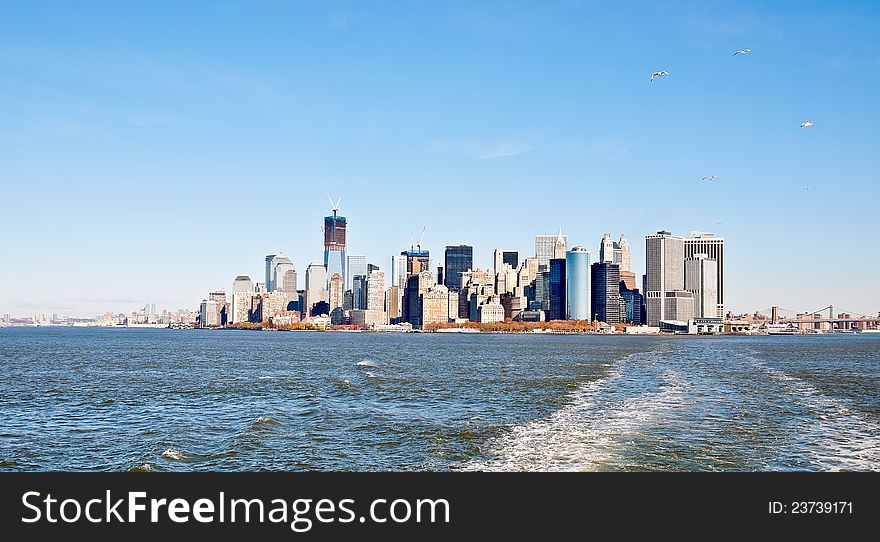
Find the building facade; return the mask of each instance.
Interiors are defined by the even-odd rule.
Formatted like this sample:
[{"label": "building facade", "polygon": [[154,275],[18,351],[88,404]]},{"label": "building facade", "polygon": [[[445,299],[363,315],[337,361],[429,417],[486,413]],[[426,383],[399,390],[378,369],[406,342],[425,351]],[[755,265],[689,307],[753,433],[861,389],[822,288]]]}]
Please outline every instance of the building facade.
[{"label": "building facade", "polygon": [[576,246],[566,253],[565,268],[565,278],[566,320],[591,320],[591,295],[590,254],[588,250],[581,246]]}]

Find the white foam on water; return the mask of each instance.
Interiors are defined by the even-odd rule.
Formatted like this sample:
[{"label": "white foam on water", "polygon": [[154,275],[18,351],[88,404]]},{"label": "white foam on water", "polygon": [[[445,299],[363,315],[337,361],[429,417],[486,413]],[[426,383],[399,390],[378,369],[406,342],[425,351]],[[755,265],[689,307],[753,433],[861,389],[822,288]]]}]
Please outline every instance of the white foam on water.
[{"label": "white foam on water", "polygon": [[652,426],[669,411],[680,407],[688,385],[682,374],[670,369],[659,371],[660,385],[652,390],[640,390],[634,394],[627,394],[627,369],[619,364],[608,376],[582,385],[570,394],[571,400],[568,405],[544,418],[515,427],[490,443],[491,460],[464,465],[464,470],[490,471],[581,471],[614,469],[626,465],[623,456],[628,444],[646,428]]},{"label": "white foam on water", "polygon": [[379,366],[379,364],[372,360],[366,359],[356,363],[357,366],[370,367],[374,367],[374,368]]},{"label": "white foam on water", "polygon": [[178,461],[183,461],[188,458],[188,455],[182,452],[169,448],[162,452],[161,456],[167,459]]},{"label": "white foam on water", "polygon": [[880,425],[868,418],[863,414],[850,408],[843,399],[827,395],[814,386],[800,378],[790,375],[783,371],[769,366],[751,357],[753,364],[783,386],[785,395],[814,414],[809,418],[799,421],[797,439],[810,443],[811,449],[806,452],[809,460],[820,470],[827,471],[853,470],[858,471],[880,471]]},{"label": "white foam on water", "polygon": [[259,376],[259,380],[270,380],[274,378],[271,376]]}]

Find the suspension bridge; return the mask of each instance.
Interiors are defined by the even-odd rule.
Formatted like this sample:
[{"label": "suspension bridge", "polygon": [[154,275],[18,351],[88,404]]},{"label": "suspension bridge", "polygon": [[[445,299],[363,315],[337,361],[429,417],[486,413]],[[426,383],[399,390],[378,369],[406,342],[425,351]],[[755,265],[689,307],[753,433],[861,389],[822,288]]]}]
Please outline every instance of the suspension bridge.
[{"label": "suspension bridge", "polygon": [[814,327],[818,329],[824,328],[829,329],[852,330],[875,329],[880,328],[880,312],[876,315],[868,315],[844,309],[840,309],[836,314],[833,304],[819,309],[806,311],[793,310],[775,306],[756,312],[767,317],[771,324],[795,324],[802,328]]}]

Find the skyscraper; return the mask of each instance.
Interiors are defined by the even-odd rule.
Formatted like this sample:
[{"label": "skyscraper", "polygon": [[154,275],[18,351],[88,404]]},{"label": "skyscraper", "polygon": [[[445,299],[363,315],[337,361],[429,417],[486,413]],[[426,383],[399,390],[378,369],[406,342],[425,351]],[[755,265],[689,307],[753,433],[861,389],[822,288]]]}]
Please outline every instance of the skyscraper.
[{"label": "skyscraper", "polygon": [[549,320],[563,320],[566,316],[566,260],[563,258],[554,258],[550,260],[549,281]]},{"label": "skyscraper", "polygon": [[385,312],[385,275],[383,271],[379,270],[372,270],[367,277],[366,292],[366,305],[364,309]]},{"label": "skyscraper", "polygon": [[306,317],[310,314],[314,306],[321,301],[329,302],[327,271],[323,265],[317,262],[311,262],[306,269],[305,288],[305,305],[304,310]]},{"label": "skyscraper", "polygon": [[466,245],[456,245],[454,246],[446,246],[444,262],[444,284],[449,290],[458,291],[462,289],[462,280],[461,273],[472,269],[473,265],[473,247]]},{"label": "skyscraper", "polygon": [[716,279],[717,289],[717,303],[715,314],[707,314],[706,317],[723,317],[725,311],[724,304],[723,285],[724,271],[723,267],[724,261],[724,237],[718,237],[711,233],[701,233],[693,232],[690,238],[684,238],[684,258],[692,258],[698,254],[705,254],[708,259],[717,261]]},{"label": "skyscraper", "polygon": [[265,256],[265,283],[268,290],[271,291],[273,290],[273,282],[272,278],[273,274],[273,268],[274,266],[273,261],[276,255],[274,254],[270,254]]},{"label": "skyscraper", "polygon": [[660,231],[656,234],[646,236],[646,300],[648,325],[655,326],[659,325],[659,321],[666,318],[667,293],[684,290],[684,238],[672,235],[669,231]]},{"label": "skyscraper", "polygon": [[295,267],[292,261],[286,255],[280,254],[266,256],[267,271],[266,280],[266,288],[269,292],[281,290],[292,298],[297,289],[297,279]]},{"label": "skyscraper", "polygon": [[535,255],[538,261],[539,270],[544,271],[549,270],[549,263],[552,258],[560,258],[564,259],[568,240],[561,232],[557,235],[538,235],[535,239]]},{"label": "skyscraper", "polygon": [[518,251],[504,251],[502,257],[502,262],[511,266],[512,269],[517,269],[519,265]]},{"label": "skyscraper", "polygon": [[617,324],[623,321],[621,314],[622,298],[620,294],[620,265],[608,262],[598,262],[591,265],[592,295],[592,307],[594,319],[609,324]]},{"label": "skyscraper", "polygon": [[429,251],[418,248],[412,248],[409,250],[401,252],[401,255],[405,257],[406,261],[406,270],[407,278],[425,271],[430,272],[429,259]]},{"label": "skyscraper", "polygon": [[576,246],[566,253],[565,270],[566,319],[573,320],[591,320],[590,278],[590,253],[583,246]]},{"label": "skyscraper", "polygon": [[402,292],[406,285],[406,256],[402,254],[400,255],[392,255],[391,268],[391,286],[398,286],[401,292]]},{"label": "skyscraper", "polygon": [[329,304],[331,312],[335,309],[343,307],[344,299],[344,281],[339,273],[333,273],[329,282]]},{"label": "skyscraper", "polygon": [[345,290],[354,289],[353,278],[356,275],[360,275],[365,278],[368,273],[368,266],[366,256],[351,255],[346,257],[346,271],[347,275],[345,279]]},{"label": "skyscraper", "polygon": [[347,231],[347,225],[346,218],[338,215],[338,200],[332,209],[332,215],[324,217],[324,265],[327,276],[332,277],[333,273],[339,273],[344,279],[349,276],[346,269],[346,257],[347,243],[346,239]]},{"label": "skyscraper", "polygon": [[403,319],[408,322],[415,328],[421,328],[422,299],[422,295],[428,291],[434,284],[434,278],[432,273],[426,270],[409,276],[407,280],[407,287],[404,295],[403,310]]},{"label": "skyscraper", "polygon": [[702,318],[715,317],[721,317],[717,314],[718,308],[718,279],[717,262],[713,259],[709,259],[707,254],[695,254],[694,256],[685,259],[685,290],[694,293],[694,316]]},{"label": "skyscraper", "polygon": [[249,276],[240,275],[235,278],[233,283],[232,294],[232,323],[248,322],[249,317],[249,313],[251,305],[251,299],[255,296],[253,284]]},{"label": "skyscraper", "polygon": [[620,234],[619,241],[615,242],[611,239],[611,235],[606,233],[600,242],[599,262],[605,262],[619,264],[621,272],[626,273],[631,272],[631,259],[630,246],[624,234]]}]

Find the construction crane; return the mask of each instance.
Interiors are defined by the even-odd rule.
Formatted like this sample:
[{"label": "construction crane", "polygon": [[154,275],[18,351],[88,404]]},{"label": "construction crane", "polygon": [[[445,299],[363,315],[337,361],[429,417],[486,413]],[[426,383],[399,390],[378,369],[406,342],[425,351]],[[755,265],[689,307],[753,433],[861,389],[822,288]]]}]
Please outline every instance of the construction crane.
[{"label": "construction crane", "polygon": [[340,196],[334,204],[334,202],[332,198],[328,192],[327,196],[330,204],[330,207],[334,217],[337,216],[338,211],[342,197]]}]

